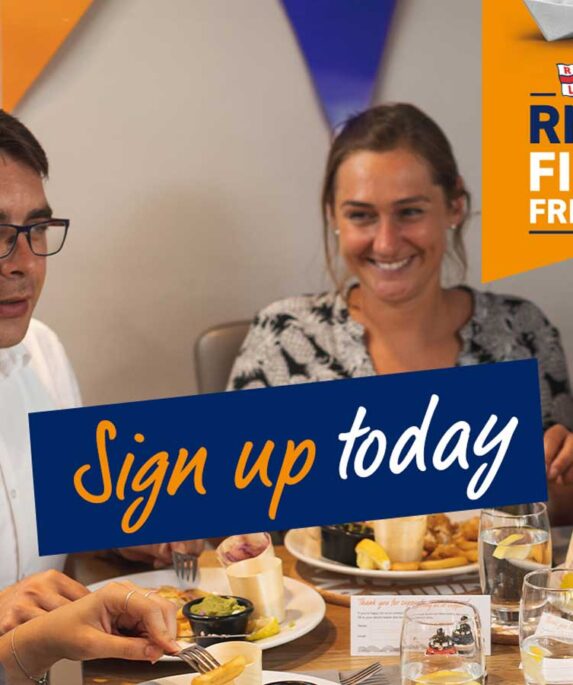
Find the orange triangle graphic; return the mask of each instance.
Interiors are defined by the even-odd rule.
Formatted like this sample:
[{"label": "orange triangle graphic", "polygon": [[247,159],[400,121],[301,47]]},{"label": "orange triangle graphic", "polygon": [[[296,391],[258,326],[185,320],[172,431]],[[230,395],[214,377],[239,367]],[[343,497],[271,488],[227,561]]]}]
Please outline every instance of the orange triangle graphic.
[{"label": "orange triangle graphic", "polygon": [[2,74],[2,107],[11,112],[48,63],[90,5],[93,0],[0,0],[0,11]]}]

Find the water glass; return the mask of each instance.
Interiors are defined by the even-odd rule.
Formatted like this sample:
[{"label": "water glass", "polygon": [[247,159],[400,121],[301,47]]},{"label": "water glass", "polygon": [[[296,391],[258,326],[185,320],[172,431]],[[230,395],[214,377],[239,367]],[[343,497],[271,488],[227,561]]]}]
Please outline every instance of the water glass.
[{"label": "water glass", "polygon": [[522,664],[525,680],[528,685],[573,685],[573,569],[545,569],[531,572],[525,576],[520,607],[519,634]]},{"label": "water glass", "polygon": [[416,604],[406,610],[402,624],[401,641],[401,676],[403,685],[446,683],[450,685],[482,685],[485,681],[485,660],[479,616],[474,606],[461,602],[429,601]]},{"label": "water glass", "polygon": [[492,641],[518,643],[519,604],[521,597],[524,577],[532,571],[551,567],[551,547],[550,526],[545,503],[530,504],[482,510],[480,520],[479,547],[479,567],[482,592],[491,595],[492,627]]}]

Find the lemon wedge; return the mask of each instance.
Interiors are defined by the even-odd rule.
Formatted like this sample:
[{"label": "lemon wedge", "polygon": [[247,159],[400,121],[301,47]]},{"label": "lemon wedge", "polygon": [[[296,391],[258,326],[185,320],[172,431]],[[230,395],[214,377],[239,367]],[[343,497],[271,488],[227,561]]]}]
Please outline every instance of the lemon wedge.
[{"label": "lemon wedge", "polygon": [[548,649],[535,645],[534,645],[529,648],[527,655],[533,657],[531,658],[538,662],[541,662],[545,656],[548,656],[552,653]]},{"label": "lemon wedge", "polygon": [[390,559],[388,555],[381,545],[370,539],[363,539],[356,545],[355,549],[357,557],[357,566],[362,569],[375,570],[373,569],[385,570],[389,570],[391,565]]},{"label": "lemon wedge", "polygon": [[513,544],[526,537],[522,534],[511,534],[502,540],[496,547],[493,553],[493,556],[498,559],[516,559],[523,560],[527,558],[531,551],[531,545],[519,545]]},{"label": "lemon wedge", "polygon": [[444,670],[440,671],[437,671],[417,678],[416,682],[423,683],[447,683],[451,685],[479,685],[475,680],[470,681],[467,679],[472,677],[471,674],[464,671],[453,671]]},{"label": "lemon wedge", "polygon": [[253,621],[249,626],[251,633],[245,638],[249,641],[255,641],[271,637],[279,633],[280,633],[280,625],[276,617],[262,617]]}]

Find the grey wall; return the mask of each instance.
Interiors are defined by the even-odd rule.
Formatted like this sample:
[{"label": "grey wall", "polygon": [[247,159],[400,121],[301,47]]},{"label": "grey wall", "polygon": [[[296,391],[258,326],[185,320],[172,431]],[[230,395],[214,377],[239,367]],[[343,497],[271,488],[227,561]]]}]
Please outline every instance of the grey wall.
[{"label": "grey wall", "polygon": [[[51,260],[48,284],[38,315],[55,328],[67,346],[88,403],[112,402],[193,393],[192,343],[200,331],[223,320],[250,318],[257,309],[278,297],[315,290],[327,284],[321,252],[318,195],[329,136],[295,40],[277,0],[96,0],[91,10],[16,111],[44,143],[53,164],[48,196],[57,214],[72,217],[70,240],[64,252]],[[375,99],[414,101],[438,120],[451,138],[477,211],[480,207],[480,4],[474,0],[400,0]],[[494,285],[496,289],[525,294],[541,304],[562,328],[569,348],[573,342],[562,281],[571,277],[567,263]],[[470,284],[479,284],[480,216],[475,217],[469,230]]]}]

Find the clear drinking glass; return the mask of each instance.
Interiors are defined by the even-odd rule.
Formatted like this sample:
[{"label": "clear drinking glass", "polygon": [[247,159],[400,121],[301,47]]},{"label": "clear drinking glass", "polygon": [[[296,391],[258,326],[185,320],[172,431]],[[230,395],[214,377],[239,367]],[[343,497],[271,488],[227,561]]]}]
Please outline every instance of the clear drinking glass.
[{"label": "clear drinking glass", "polygon": [[550,526],[545,503],[530,504],[482,510],[480,520],[479,547],[479,563],[482,593],[491,595],[492,627],[492,640],[500,642],[513,642],[517,644],[518,638],[519,609],[524,577],[532,571],[551,567],[551,545]]},{"label": "clear drinking glass", "polygon": [[417,683],[447,683],[451,685],[482,685],[485,681],[485,661],[479,615],[472,605],[461,602],[431,601],[420,603],[407,609],[403,618],[401,637],[401,676],[403,685],[413,685]]},{"label": "clear drinking glass", "polygon": [[521,656],[524,676],[528,685],[573,685],[573,569],[548,569],[531,572],[525,576],[520,609],[519,631]]}]

